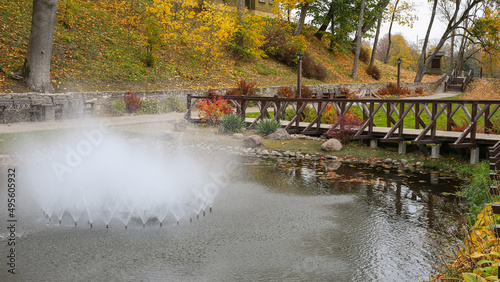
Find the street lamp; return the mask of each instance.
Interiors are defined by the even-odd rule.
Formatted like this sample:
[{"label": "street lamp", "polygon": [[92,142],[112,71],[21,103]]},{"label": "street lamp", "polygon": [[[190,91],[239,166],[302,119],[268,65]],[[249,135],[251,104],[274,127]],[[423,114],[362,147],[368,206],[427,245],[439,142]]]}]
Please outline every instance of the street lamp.
[{"label": "street lamp", "polygon": [[402,62],[401,58],[398,58],[397,61],[398,66],[397,73],[397,85],[399,89],[400,86],[400,72],[401,62]]},{"label": "street lamp", "polygon": [[302,57],[303,55],[301,51],[299,51],[297,55],[298,68],[297,79],[297,97],[300,98],[301,98],[301,81],[302,63]]}]

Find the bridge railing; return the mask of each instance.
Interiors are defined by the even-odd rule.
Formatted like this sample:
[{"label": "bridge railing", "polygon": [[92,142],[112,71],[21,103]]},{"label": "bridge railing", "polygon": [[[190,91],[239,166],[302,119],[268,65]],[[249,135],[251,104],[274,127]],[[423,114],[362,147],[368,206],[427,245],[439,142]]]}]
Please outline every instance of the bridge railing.
[{"label": "bridge railing", "polygon": [[[329,130],[334,130],[342,126],[338,121],[331,125],[322,124],[321,118],[334,111],[337,116],[342,116],[354,111],[364,121],[357,129],[353,139],[373,139],[380,136],[382,142],[392,142],[411,141],[416,144],[436,144],[444,141],[453,142],[451,146],[458,148],[476,147],[476,133],[490,133],[500,128],[494,128],[494,123],[500,122],[500,100],[468,100],[436,99],[364,99],[294,98],[239,96],[221,96],[234,106],[236,113],[242,117],[246,116],[249,103],[253,101],[257,106],[257,117],[250,121],[250,127],[254,126],[261,120],[265,118],[271,118],[278,121],[284,120],[286,114],[293,113],[290,120],[282,122],[288,132],[315,135],[322,134]],[[192,120],[191,109],[195,104],[192,100],[206,99],[214,96],[189,96],[187,98],[188,109],[187,118]],[[445,135],[440,133],[452,131],[457,133]],[[309,118],[305,122],[306,113]],[[273,117],[269,111],[274,111]]]},{"label": "bridge railing", "polygon": [[469,84],[473,81],[474,75],[474,71],[475,70],[471,69],[468,74],[464,79],[464,81],[462,85],[462,92],[465,91],[465,90],[468,85]]},{"label": "bridge railing", "polygon": [[446,92],[451,84],[452,84],[454,80],[457,76],[457,69],[453,69],[452,71],[446,80],[444,84],[444,92]]}]

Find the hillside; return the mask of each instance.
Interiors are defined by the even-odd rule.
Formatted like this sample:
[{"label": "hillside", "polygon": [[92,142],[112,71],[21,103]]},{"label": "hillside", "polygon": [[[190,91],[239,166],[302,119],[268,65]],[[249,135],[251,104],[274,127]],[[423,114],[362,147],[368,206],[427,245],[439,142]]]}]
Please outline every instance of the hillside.
[{"label": "hillside", "polygon": [[[151,4],[151,0],[127,1],[87,1],[59,0],[53,51],[51,79],[56,92],[81,91],[170,89],[184,89],[215,88],[232,86],[241,78],[257,82],[257,86],[292,85],[296,83],[296,70],[269,59],[255,59],[247,61],[237,59],[227,49],[221,58],[215,58],[210,67],[204,66],[189,47],[182,44],[162,44],[155,52],[157,64],[153,67],[148,67],[145,62],[147,37],[145,23],[146,6]],[[27,91],[21,84],[9,77],[21,69],[28,42],[31,20],[31,0],[8,1],[0,0],[0,55],[0,92],[23,92]],[[313,37],[314,27],[306,27],[304,31],[306,43],[316,62],[321,62],[328,70],[328,77],[324,82],[305,78],[303,83],[307,85],[325,83],[350,82],[396,82],[396,67],[377,62],[382,74],[381,80],[377,81],[365,74],[366,64],[361,63],[358,69],[358,80],[354,81],[350,76],[354,55],[340,52],[334,53],[327,51],[326,44]],[[411,71],[402,70],[402,82],[412,82],[415,74]],[[426,77],[423,81],[432,81],[437,77]]]}]

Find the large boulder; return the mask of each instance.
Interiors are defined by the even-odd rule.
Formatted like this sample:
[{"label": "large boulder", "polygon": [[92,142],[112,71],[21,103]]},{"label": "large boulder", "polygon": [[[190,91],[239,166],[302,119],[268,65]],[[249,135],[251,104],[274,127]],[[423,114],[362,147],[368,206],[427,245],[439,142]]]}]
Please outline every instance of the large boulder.
[{"label": "large boulder", "polygon": [[283,128],[278,128],[276,132],[273,133],[268,135],[267,137],[268,139],[279,140],[287,140],[291,139],[291,138],[287,131]]},{"label": "large boulder", "polygon": [[262,140],[261,136],[257,135],[251,135],[246,138],[242,140],[242,146],[246,148],[255,148],[261,145],[262,144]]},{"label": "large boulder", "polygon": [[342,145],[340,141],[336,139],[332,138],[328,140],[321,145],[321,149],[327,151],[339,151],[342,149]]},{"label": "large boulder", "polygon": [[243,134],[241,133],[234,133],[232,137],[234,139],[243,140],[245,138]]}]

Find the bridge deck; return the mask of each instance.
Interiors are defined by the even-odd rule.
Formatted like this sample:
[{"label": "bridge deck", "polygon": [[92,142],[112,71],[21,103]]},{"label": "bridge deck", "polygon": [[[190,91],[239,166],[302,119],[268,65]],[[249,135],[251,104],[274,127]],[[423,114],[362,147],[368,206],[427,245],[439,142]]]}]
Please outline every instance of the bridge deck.
[{"label": "bridge deck", "polygon": [[[454,142],[461,136],[462,132],[448,131],[436,130],[435,139],[436,143],[447,142]],[[479,145],[493,145],[500,141],[500,135],[492,134],[476,133],[475,141]],[[413,141],[422,131],[422,129],[411,129],[405,128],[403,134],[404,141]],[[392,129],[388,127],[373,127],[372,132],[375,137],[384,137]],[[321,124],[320,127],[323,134],[328,131],[332,125],[330,124]],[[309,122],[299,122],[299,128],[304,129],[309,125]],[[255,122],[256,118],[246,118],[245,120],[247,124],[251,124]],[[290,121],[282,120],[280,122],[283,127],[287,126]]]}]

